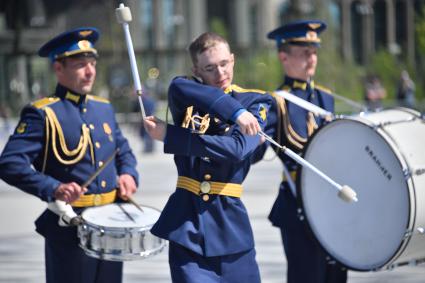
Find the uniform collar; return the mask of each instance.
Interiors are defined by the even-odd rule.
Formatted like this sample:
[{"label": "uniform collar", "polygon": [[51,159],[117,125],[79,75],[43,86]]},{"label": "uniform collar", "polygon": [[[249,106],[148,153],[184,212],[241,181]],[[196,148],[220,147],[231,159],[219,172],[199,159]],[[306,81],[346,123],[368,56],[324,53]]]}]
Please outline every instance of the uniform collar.
[{"label": "uniform collar", "polygon": [[81,95],[81,94],[76,93],[69,89],[65,87],[60,84],[58,84],[56,88],[56,90],[55,95],[63,99],[69,100],[75,104],[79,105],[86,101],[86,94]]},{"label": "uniform collar", "polygon": [[314,81],[312,80],[309,82],[302,80],[292,78],[288,76],[285,76],[284,86],[288,86],[292,89],[297,89],[306,90],[309,84],[311,89],[314,89]]},{"label": "uniform collar", "polygon": [[233,86],[232,84],[228,86],[224,91],[225,94],[228,94],[233,91],[234,85]]}]

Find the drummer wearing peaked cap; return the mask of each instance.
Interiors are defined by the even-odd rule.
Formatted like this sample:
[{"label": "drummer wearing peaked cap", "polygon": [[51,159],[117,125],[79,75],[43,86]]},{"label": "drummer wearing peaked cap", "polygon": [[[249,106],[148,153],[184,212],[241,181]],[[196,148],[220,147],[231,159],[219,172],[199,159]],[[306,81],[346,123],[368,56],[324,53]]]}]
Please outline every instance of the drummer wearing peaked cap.
[{"label": "drummer wearing peaked cap", "polygon": [[[274,148],[287,171],[280,185],[279,193],[270,213],[269,218],[273,225],[280,228],[283,243],[288,265],[287,272],[287,282],[292,283],[306,282],[319,283],[346,282],[347,272],[334,262],[329,262],[326,255],[308,230],[294,195],[298,164],[276,148]],[[318,58],[317,51],[321,44],[320,33],[326,29],[326,24],[318,20],[291,22],[270,32],[268,38],[276,41],[278,52],[278,57],[285,72],[284,83],[277,89],[287,91],[298,97],[303,99],[329,111],[334,112],[334,100],[329,90],[317,84],[313,81]],[[270,111],[268,123],[265,132],[279,143],[287,146],[296,152],[300,152],[316,129],[325,122],[322,118],[315,117],[307,110],[285,100],[273,93],[274,99]],[[256,153],[254,161],[261,159],[267,146],[267,142]]]},{"label": "drummer wearing peaked cap", "polygon": [[[39,51],[39,55],[50,59],[58,82],[55,92],[50,96],[31,103],[22,110],[19,123],[0,156],[0,177],[8,183],[47,202],[61,200],[71,204],[76,213],[80,214],[85,208],[115,202],[118,194],[124,198],[131,195],[136,191],[138,179],[136,168],[136,160],[115,119],[114,111],[109,101],[91,94],[96,75],[96,59],[98,55],[94,45],[100,35],[96,28],[79,28],[61,34],[46,43]],[[36,221],[36,231],[45,237],[46,282],[122,282],[122,263],[105,261],[88,257],[78,245],[77,230],[75,226],[58,225],[59,216],[46,209]],[[85,188],[80,186],[119,148],[115,161],[105,167],[92,183]]]}]

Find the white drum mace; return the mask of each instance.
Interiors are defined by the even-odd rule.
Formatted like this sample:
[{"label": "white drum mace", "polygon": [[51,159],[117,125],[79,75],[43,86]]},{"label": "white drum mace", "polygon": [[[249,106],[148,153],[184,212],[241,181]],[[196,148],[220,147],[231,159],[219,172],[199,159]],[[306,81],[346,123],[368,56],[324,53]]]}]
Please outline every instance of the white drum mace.
[{"label": "white drum mace", "polygon": [[[273,92],[283,98],[303,108],[308,110],[314,114],[314,115],[326,118],[328,117],[334,119],[335,115],[331,112],[325,110],[311,103],[292,94],[286,91],[281,90]],[[331,96],[344,102],[352,107],[357,108],[361,111],[367,111],[367,107],[352,100],[336,94],[332,92]]]},{"label": "white drum mace", "polygon": [[128,23],[132,21],[132,16],[129,7],[125,7],[125,6],[122,2],[116,10],[115,9],[118,23],[122,24],[125,36],[126,43],[128,51],[129,57],[132,73],[134,83],[134,87],[137,95],[138,95],[138,99],[143,119],[147,118],[146,117],[146,113],[143,105],[142,96],[142,88],[139,75],[138,69],[131,37]]}]

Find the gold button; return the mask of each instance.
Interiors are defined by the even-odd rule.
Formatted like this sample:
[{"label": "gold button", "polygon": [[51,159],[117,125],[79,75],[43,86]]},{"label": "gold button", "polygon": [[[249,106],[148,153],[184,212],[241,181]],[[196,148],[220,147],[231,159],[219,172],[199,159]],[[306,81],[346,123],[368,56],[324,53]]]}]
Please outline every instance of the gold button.
[{"label": "gold button", "polygon": [[94,126],[95,125],[91,124],[89,125],[90,129],[94,130]]},{"label": "gold button", "polygon": [[100,167],[104,164],[103,163],[102,161],[99,161],[98,165],[99,163],[99,167]]},{"label": "gold button", "polygon": [[210,192],[211,190],[211,186],[209,182],[203,181],[200,185],[200,189],[202,193],[206,194]]},{"label": "gold button", "polygon": [[100,143],[99,142],[95,142],[95,144],[96,148],[100,148]]},{"label": "gold button", "polygon": [[85,108],[83,108],[83,112],[86,113],[87,111],[87,109]]},{"label": "gold button", "polygon": [[104,188],[106,187],[106,181],[102,180],[101,183],[101,187]]},{"label": "gold button", "polygon": [[93,204],[96,206],[101,205],[102,200],[100,195],[99,194],[95,194],[97,195],[94,195]]},{"label": "gold button", "polygon": [[210,195],[206,194],[202,196],[203,201],[208,201],[209,200],[209,196]]},{"label": "gold button", "polygon": [[205,174],[204,177],[205,180],[210,180],[211,179],[211,175],[209,174]]}]

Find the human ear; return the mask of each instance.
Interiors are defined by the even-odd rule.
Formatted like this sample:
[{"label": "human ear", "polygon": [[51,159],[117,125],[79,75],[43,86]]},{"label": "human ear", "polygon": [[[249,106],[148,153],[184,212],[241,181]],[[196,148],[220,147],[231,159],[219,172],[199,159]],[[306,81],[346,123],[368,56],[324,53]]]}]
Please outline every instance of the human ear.
[{"label": "human ear", "polygon": [[200,76],[197,66],[192,66],[191,71],[192,69],[192,72],[195,76],[200,77]]}]

